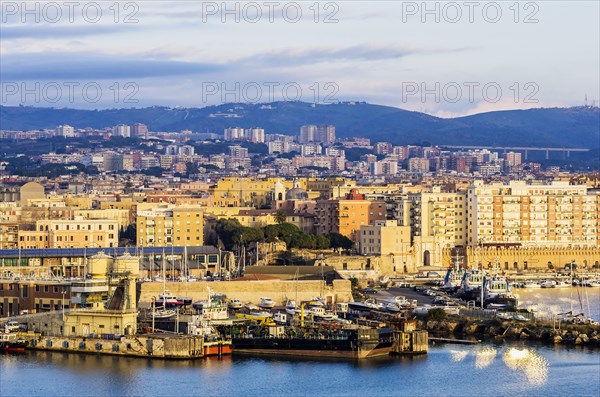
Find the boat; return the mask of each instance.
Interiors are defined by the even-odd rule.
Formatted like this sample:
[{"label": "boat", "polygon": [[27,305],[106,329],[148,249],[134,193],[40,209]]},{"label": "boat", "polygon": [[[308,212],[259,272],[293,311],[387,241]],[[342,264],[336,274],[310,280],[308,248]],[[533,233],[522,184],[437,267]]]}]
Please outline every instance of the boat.
[{"label": "boat", "polygon": [[289,323],[289,318],[287,313],[279,312],[277,312],[273,314],[273,319],[276,324],[281,325],[288,325]]},{"label": "boat", "polygon": [[233,310],[238,310],[242,308],[243,306],[242,302],[238,299],[234,298],[228,302],[228,307]]},{"label": "boat", "polygon": [[539,282],[532,281],[528,281],[523,284],[523,288],[534,289],[541,288],[541,286]]},{"label": "boat", "polygon": [[163,319],[170,318],[176,315],[177,314],[175,310],[169,309],[159,308],[155,308],[152,312],[151,316],[157,319]]},{"label": "boat", "polygon": [[600,279],[592,279],[590,280],[586,280],[584,283],[585,286],[588,287],[600,287]]},{"label": "boat", "polygon": [[161,294],[159,294],[158,298],[156,301],[156,306],[161,306],[167,308],[176,307],[184,305],[184,302],[176,297],[176,296],[166,291],[165,293]]},{"label": "boat", "polygon": [[293,316],[293,315],[300,312],[300,310],[301,309],[297,308],[296,301],[294,300],[288,300],[286,304],[286,309],[285,309],[288,314]]},{"label": "boat", "polygon": [[244,309],[248,310],[249,311],[256,311],[260,309],[258,306],[252,303],[247,303],[243,305]]},{"label": "boat", "polygon": [[496,315],[497,318],[504,320],[509,320],[513,318],[512,314],[508,312],[498,312]]},{"label": "boat", "polygon": [[179,299],[174,295],[170,293],[166,288],[165,265],[165,253],[163,249],[162,262],[162,269],[163,293],[158,295],[158,300],[157,298],[155,302],[155,306],[160,306],[166,308],[178,307],[183,305],[183,301]]},{"label": "boat", "polygon": [[485,276],[484,280],[483,291],[484,306],[497,309],[515,309],[518,303],[516,298],[512,294],[509,282],[507,280],[504,276],[498,275],[497,274],[490,277]]},{"label": "boat", "polygon": [[229,318],[228,311],[228,305],[224,303],[224,300],[219,297],[215,299],[215,295],[212,290],[209,286],[207,286],[208,294],[208,298],[209,299],[195,302],[192,305],[200,319],[204,321],[211,320],[224,320]]},{"label": "boat", "polygon": [[[392,327],[383,327],[375,328],[363,326],[356,326],[352,328],[323,329],[317,328],[290,328],[281,326],[252,328],[248,326],[243,332],[232,338],[234,353],[239,354],[251,354],[285,356],[299,356],[325,358],[329,357],[334,358],[361,359],[389,355],[394,341],[394,333]],[[268,332],[263,331],[268,327]]]},{"label": "boat", "polygon": [[20,352],[25,350],[29,343],[28,341],[18,337],[16,333],[10,332],[4,332],[0,334],[0,351],[9,352]]},{"label": "boat", "polygon": [[261,299],[260,297],[260,302],[258,304],[259,307],[264,308],[270,309],[274,307],[275,306],[275,302],[272,298],[268,297],[262,297]]},{"label": "boat", "polygon": [[557,281],[555,285],[555,288],[568,288],[572,287],[572,282],[564,281]]},{"label": "boat", "polygon": [[555,288],[557,283],[553,280],[546,280],[540,283],[541,287],[542,288]]},{"label": "boat", "polygon": [[480,296],[485,274],[484,272],[478,269],[470,269],[465,271],[463,276],[459,290],[457,296],[467,301],[472,300],[476,300]]},{"label": "boat", "polygon": [[332,321],[336,319],[337,319],[337,315],[334,314],[326,311],[324,307],[320,306],[310,306],[304,311],[305,316],[307,316],[312,315],[314,318],[328,321]]},{"label": "boat", "polygon": [[459,260],[458,254],[457,254],[454,261],[453,266],[449,268],[444,279],[443,287],[450,290],[456,290],[460,287],[465,271],[461,267]]},{"label": "boat", "polygon": [[526,322],[530,321],[529,318],[526,317],[520,314],[515,314],[513,317],[514,320],[521,322]]}]

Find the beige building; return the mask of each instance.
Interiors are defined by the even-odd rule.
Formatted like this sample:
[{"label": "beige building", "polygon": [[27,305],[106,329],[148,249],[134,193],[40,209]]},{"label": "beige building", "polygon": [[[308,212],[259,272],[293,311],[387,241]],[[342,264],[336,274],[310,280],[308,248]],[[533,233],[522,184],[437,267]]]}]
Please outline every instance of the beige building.
[{"label": "beige building", "polygon": [[100,209],[96,210],[88,209],[82,210],[75,210],[74,213],[75,217],[80,217],[84,219],[108,219],[117,221],[120,229],[124,229],[132,223],[131,214],[130,210],[122,209]]},{"label": "beige building", "polygon": [[410,230],[410,226],[400,226],[397,221],[388,220],[386,221],[376,221],[374,225],[366,225],[360,227],[360,253],[364,255],[395,255],[404,254],[410,251],[411,241]]},{"label": "beige building", "polygon": [[36,222],[35,230],[31,231],[25,230],[18,231],[19,244],[19,248],[68,248],[101,247],[117,247],[119,227],[117,220],[99,219],[92,220],[80,218],[68,220],[40,220]]},{"label": "beige building", "polygon": [[153,204],[139,204],[137,211],[137,216],[136,220],[137,230],[137,245],[141,247],[162,246],[202,246],[204,242],[204,221],[203,219],[204,213],[202,209],[198,207],[193,207]]},{"label": "beige building", "polygon": [[443,257],[444,248],[466,245],[468,229],[467,218],[466,192],[442,192],[440,187],[433,187],[431,192],[409,193],[404,200],[399,200],[397,215],[400,224],[410,226],[415,253],[416,266],[446,266]]},{"label": "beige building", "polygon": [[507,185],[499,184],[485,185],[478,180],[468,189],[469,231],[469,245],[488,244],[516,244],[536,246],[561,246],[566,247],[571,245],[598,246],[600,241],[600,194],[589,192],[586,185],[571,185],[567,182],[555,182],[550,185],[528,185],[524,182],[514,181]]}]

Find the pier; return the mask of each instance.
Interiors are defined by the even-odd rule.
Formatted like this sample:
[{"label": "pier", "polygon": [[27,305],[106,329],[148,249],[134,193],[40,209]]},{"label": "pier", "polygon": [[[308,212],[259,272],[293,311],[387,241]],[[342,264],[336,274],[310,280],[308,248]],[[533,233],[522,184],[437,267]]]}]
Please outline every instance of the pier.
[{"label": "pier", "polygon": [[204,338],[200,336],[187,335],[183,336],[154,334],[126,336],[113,336],[102,338],[91,338],[76,336],[43,336],[39,334],[20,336],[29,342],[29,349],[75,353],[102,354],[137,357],[172,359],[192,359],[204,357]]}]

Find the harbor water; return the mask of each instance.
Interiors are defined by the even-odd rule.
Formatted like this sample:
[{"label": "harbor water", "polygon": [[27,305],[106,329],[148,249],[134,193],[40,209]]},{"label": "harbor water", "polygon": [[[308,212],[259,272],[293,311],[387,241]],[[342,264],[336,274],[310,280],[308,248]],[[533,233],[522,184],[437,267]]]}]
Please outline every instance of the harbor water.
[{"label": "harbor water", "polygon": [[600,288],[596,287],[589,288],[583,287],[567,287],[565,288],[514,288],[513,292],[519,301],[519,307],[533,310],[536,316],[550,316],[568,312],[572,310],[574,314],[584,313],[586,317],[588,317],[600,323]]},{"label": "harbor water", "polygon": [[192,396],[412,396],[547,396],[600,396],[600,352],[581,348],[553,347],[516,344],[480,344],[476,345],[436,345],[431,347],[428,355],[406,358],[389,358],[359,361],[342,361],[275,359],[230,356],[220,360],[216,358],[180,361],[159,360],[35,351],[28,351],[22,354],[0,356],[0,395],[4,397],[15,396]]}]

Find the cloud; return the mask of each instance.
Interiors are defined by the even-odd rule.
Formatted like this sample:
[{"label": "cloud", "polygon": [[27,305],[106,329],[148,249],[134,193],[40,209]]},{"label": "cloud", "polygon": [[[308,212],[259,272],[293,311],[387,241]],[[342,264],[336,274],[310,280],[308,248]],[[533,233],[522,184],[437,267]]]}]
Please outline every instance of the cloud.
[{"label": "cloud", "polygon": [[44,53],[12,54],[4,56],[0,66],[3,81],[19,80],[32,81],[65,80],[125,79],[132,78],[143,78],[184,75],[203,74],[225,70],[227,66],[218,64],[174,61],[168,60],[153,60],[124,56],[114,55],[110,56],[85,53]]},{"label": "cloud", "polygon": [[40,40],[41,39],[60,39],[72,37],[80,37],[100,35],[115,34],[130,30],[139,25],[127,24],[121,24],[99,25],[92,24],[80,25],[65,25],[61,26],[57,24],[24,24],[22,25],[5,25],[0,28],[0,32],[3,40],[30,39]]}]

